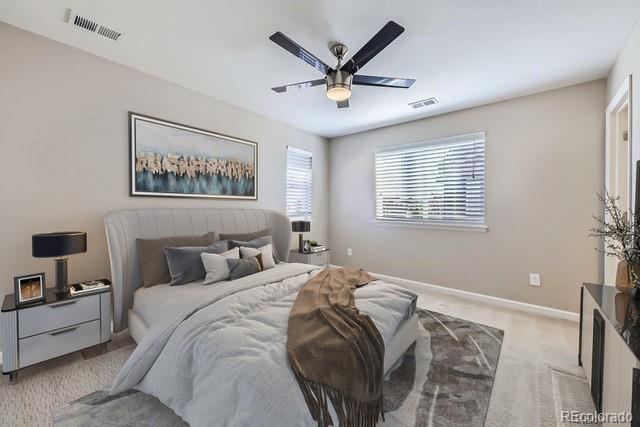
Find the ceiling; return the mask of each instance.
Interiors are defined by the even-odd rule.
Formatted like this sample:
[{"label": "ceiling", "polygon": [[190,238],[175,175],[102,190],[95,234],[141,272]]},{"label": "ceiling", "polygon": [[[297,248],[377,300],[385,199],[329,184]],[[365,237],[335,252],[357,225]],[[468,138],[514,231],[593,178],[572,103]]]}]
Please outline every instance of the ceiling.
[{"label": "ceiling", "polygon": [[[99,1],[81,0],[1,0],[0,20],[128,66],[301,129],[326,137],[334,137],[599,78],[606,76],[640,12],[640,2],[636,0],[437,0],[298,0],[192,1],[122,0]],[[357,86],[350,100],[351,108],[339,110],[325,96],[322,86],[280,94],[271,91],[270,87],[323,77],[319,72],[268,40],[274,31],[281,31],[331,66],[336,65],[328,49],[329,42],[338,41],[350,46],[352,54],[389,20],[394,20],[406,28],[406,32],[363,68],[362,74],[418,79],[411,89],[388,89]],[[123,32],[126,38],[115,42],[65,24],[67,7]],[[441,103],[414,111],[407,103],[435,96]]]}]

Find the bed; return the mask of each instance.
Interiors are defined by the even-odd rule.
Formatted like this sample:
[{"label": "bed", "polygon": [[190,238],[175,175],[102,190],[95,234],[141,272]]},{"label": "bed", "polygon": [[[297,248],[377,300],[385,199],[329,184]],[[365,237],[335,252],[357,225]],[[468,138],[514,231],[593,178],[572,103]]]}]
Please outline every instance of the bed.
[{"label": "bed", "polygon": [[[204,286],[198,281],[180,286],[157,285],[149,288],[142,288],[135,239],[188,235],[201,235],[213,230],[217,233],[245,233],[270,228],[274,245],[281,259],[288,254],[291,240],[290,221],[283,215],[275,211],[250,209],[138,209],[109,212],[105,218],[113,287],[115,332],[127,328],[138,345],[113,384],[112,393],[135,388],[154,395],[192,425],[212,424],[211,413],[221,418],[214,423],[242,425],[263,424],[270,419],[284,425],[314,425],[286,362],[286,319],[298,289],[320,270],[317,266],[283,262],[274,268],[220,285]],[[377,281],[355,291],[356,306],[374,321],[385,342],[384,372],[390,372],[417,337],[418,321],[414,313],[416,296],[398,285]]]}]

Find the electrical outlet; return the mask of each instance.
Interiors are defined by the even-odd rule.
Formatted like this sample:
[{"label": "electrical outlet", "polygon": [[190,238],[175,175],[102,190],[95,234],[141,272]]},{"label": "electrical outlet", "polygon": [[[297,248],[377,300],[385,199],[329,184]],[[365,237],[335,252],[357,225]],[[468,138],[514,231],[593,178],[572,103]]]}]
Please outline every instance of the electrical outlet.
[{"label": "electrical outlet", "polygon": [[529,279],[529,285],[532,286],[541,287],[540,274],[535,273],[531,273]]},{"label": "electrical outlet", "polygon": [[352,248],[347,248],[347,256],[352,256]]}]

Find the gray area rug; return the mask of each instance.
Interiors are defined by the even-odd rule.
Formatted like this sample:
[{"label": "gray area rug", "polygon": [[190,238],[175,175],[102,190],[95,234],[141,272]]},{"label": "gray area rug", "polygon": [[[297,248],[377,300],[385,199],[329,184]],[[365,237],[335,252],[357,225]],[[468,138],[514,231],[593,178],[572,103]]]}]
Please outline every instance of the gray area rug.
[{"label": "gray area rug", "polygon": [[[420,328],[418,341],[409,348],[398,367],[388,375],[384,385],[385,422],[380,425],[397,426],[484,426],[504,333],[497,329],[419,308]],[[54,426],[85,426],[98,425],[121,426],[180,426],[186,424],[156,398],[137,391],[128,391],[112,397],[104,391],[97,391],[64,406],[54,412]]]}]

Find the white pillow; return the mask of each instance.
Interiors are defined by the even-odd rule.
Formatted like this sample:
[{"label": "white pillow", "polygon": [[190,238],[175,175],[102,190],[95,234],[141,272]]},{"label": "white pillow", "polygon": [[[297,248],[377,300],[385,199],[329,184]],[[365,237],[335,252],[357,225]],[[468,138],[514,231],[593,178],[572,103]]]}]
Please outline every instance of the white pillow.
[{"label": "white pillow", "polygon": [[248,247],[240,246],[240,252],[243,258],[248,258],[256,256],[261,253],[262,263],[265,270],[275,267],[276,265],[273,255],[273,248],[271,244],[268,244],[257,249]]},{"label": "white pillow", "polygon": [[240,259],[240,253],[239,248],[234,248],[220,254],[206,253],[201,253],[201,258],[205,269],[206,275],[203,285],[206,285],[229,279],[230,275],[227,259]]}]

